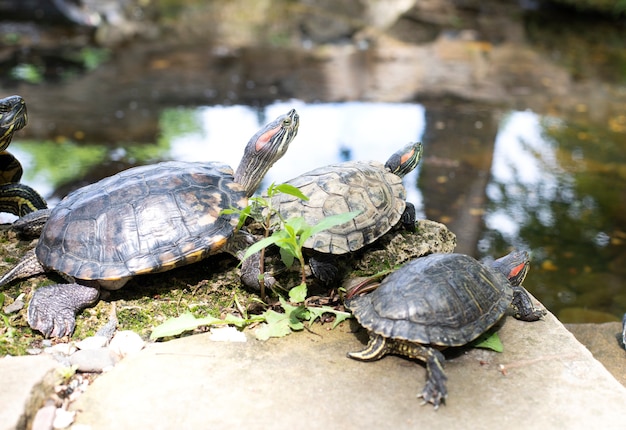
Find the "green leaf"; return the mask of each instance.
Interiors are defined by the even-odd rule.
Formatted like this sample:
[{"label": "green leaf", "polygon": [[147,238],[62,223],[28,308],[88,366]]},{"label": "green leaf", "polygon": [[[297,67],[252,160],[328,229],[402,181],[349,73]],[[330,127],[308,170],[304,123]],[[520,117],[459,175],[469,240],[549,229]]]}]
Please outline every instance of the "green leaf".
[{"label": "green leaf", "polygon": [[308,201],[309,199],[307,196],[302,193],[300,189],[292,185],[285,183],[274,186],[274,189],[284,194],[290,195],[302,199],[300,200]]},{"label": "green leaf", "polygon": [[289,231],[292,237],[296,237],[306,230],[310,230],[310,226],[306,222],[305,217],[294,217],[287,220],[284,225],[285,229]]},{"label": "green leaf", "polygon": [[183,333],[183,332],[193,330],[200,326],[205,325],[223,324],[225,322],[219,318],[209,317],[201,318],[197,319],[191,312],[184,313],[178,317],[169,319],[162,324],[154,328],[150,336],[150,339],[156,339],[164,337],[174,336]]},{"label": "green leaf", "polygon": [[289,268],[293,265],[294,259],[295,257],[291,251],[281,247],[279,251],[280,253],[281,259],[284,265]]},{"label": "green leaf", "polygon": [[296,303],[300,303],[304,302],[305,299],[307,294],[307,287],[306,283],[304,283],[292,288],[289,292],[289,297],[290,301]]},{"label": "green leaf", "polygon": [[324,313],[330,313],[335,315],[335,320],[332,326],[333,329],[339,324],[345,320],[352,317],[352,313],[339,311],[327,306],[323,306],[321,307],[308,307],[310,314],[310,323],[314,322],[316,319],[321,318]]},{"label": "green leaf", "polygon": [[246,251],[242,260],[246,259],[252,255],[258,252],[262,249],[276,243],[280,239],[273,235],[266,238],[261,239],[250,246]]},{"label": "green leaf", "polygon": [[496,352],[503,352],[503,345],[497,333],[498,332],[489,333],[489,332],[480,336],[472,342],[472,346],[476,348],[481,348],[490,349]]},{"label": "green leaf", "polygon": [[260,340],[267,340],[272,337],[283,337],[291,333],[290,323],[288,315],[271,310],[267,310],[262,315],[265,319],[265,323],[256,330],[255,333],[256,338]]}]

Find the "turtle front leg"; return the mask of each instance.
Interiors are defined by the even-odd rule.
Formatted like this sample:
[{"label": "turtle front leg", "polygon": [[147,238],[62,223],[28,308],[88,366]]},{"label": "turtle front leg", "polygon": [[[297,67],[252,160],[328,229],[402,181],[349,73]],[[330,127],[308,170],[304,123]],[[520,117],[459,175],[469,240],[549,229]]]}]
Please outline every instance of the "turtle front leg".
[{"label": "turtle front leg", "polygon": [[513,316],[517,319],[530,322],[540,320],[546,313],[546,311],[542,309],[535,309],[532,303],[532,301],[529,295],[523,287],[519,286],[512,286],[513,292],[513,298],[511,303],[511,307],[513,311]]},{"label": "turtle front leg", "polygon": [[266,272],[262,274],[260,269],[261,263],[260,252],[253,254],[244,260],[243,258],[247,248],[256,242],[254,236],[247,231],[239,230],[233,236],[222,250],[242,261],[241,266],[240,278],[243,284],[248,288],[259,291],[261,286],[260,284],[261,274],[263,277],[265,286],[270,288],[277,282],[271,274]]},{"label": "turtle front leg", "polygon": [[40,331],[46,337],[60,337],[73,334],[75,326],[75,317],[82,310],[96,303],[99,297],[99,288],[72,283],[74,284],[58,284],[41,287],[34,292],[28,307],[28,323],[32,329]]},{"label": "turtle front leg", "polygon": [[443,369],[445,358],[438,350],[415,343],[402,340],[388,339],[374,333],[370,333],[370,338],[367,346],[364,350],[356,352],[348,353],[348,357],[363,361],[374,361],[380,359],[386,354],[393,353],[415,359],[419,359],[426,362],[427,380],[423,390],[418,396],[424,400],[424,403],[432,403],[436,410],[442,402],[443,404],[447,396],[446,376]]},{"label": "turtle front leg", "polygon": [[410,358],[423,360],[426,364],[427,377],[426,383],[422,391],[418,396],[424,400],[424,404],[431,403],[436,410],[441,403],[445,403],[447,396],[446,376],[443,367],[445,359],[442,353],[434,348],[421,345],[416,343],[400,340],[391,340],[390,352],[405,356]]}]

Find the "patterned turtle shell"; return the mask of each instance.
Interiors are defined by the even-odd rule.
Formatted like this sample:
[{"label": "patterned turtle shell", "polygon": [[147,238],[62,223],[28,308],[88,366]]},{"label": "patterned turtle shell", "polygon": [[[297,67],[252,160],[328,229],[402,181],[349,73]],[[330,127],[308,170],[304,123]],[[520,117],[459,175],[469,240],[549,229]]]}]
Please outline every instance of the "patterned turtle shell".
[{"label": "patterned turtle shell", "polygon": [[37,258],[44,266],[79,279],[92,280],[113,280],[145,273],[163,271],[199,260],[218,251],[232,235],[238,220],[236,216],[219,215],[221,210],[229,207],[244,208],[247,204],[246,192],[233,178],[233,171],[229,166],[219,163],[199,163],[165,162],[157,165],[139,167],[125,171],[80,189],[70,194],[58,204],[45,226],[36,249]]},{"label": "patterned turtle shell", "polygon": [[418,258],[404,265],[384,279],[376,290],[371,293],[350,299],[347,304],[361,325],[367,329],[386,338],[400,339],[418,343],[445,346],[462,346],[475,339],[495,324],[503,315],[511,303],[513,292],[508,279],[500,272],[487,267],[467,255],[457,254],[434,254]]},{"label": "patterned turtle shell", "polygon": [[303,217],[308,225],[315,225],[328,216],[355,211],[360,213],[350,221],[320,232],[308,238],[304,245],[305,248],[328,254],[343,254],[355,251],[375,241],[387,232],[399,222],[406,208],[406,191],[402,179],[404,175],[415,168],[421,158],[422,148],[421,143],[413,143],[406,146],[392,156],[385,165],[375,161],[353,161],[329,165],[313,170],[286,182],[298,188],[309,200],[305,201],[287,194],[279,194],[272,199],[272,204],[284,219],[295,217]]},{"label": "patterned turtle shell", "polygon": [[253,136],[245,147],[244,154],[236,172],[226,165],[218,162],[197,163],[189,162],[168,162],[132,168],[75,191],[62,200],[51,212],[35,250],[37,258],[44,268],[66,274],[81,280],[107,281],[107,288],[114,289],[119,288],[134,275],[164,271],[198,261],[208,256],[240,245],[234,239],[238,216],[222,214],[222,210],[230,208],[243,209],[270,167],[283,156],[298,130],[299,116],[293,109],[266,125]]}]

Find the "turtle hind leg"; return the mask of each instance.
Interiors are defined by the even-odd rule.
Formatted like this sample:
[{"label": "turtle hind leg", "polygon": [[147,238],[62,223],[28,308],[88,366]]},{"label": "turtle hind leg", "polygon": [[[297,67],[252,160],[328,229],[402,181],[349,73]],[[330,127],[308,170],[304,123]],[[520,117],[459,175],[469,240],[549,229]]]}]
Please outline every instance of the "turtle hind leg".
[{"label": "turtle hind leg", "polygon": [[513,298],[510,306],[513,312],[513,316],[517,319],[530,322],[540,320],[546,313],[546,311],[542,309],[535,309],[533,305],[530,297],[524,288],[519,286],[512,286],[513,292]]},{"label": "turtle hind leg", "polygon": [[309,258],[309,265],[314,276],[325,285],[329,285],[334,281],[340,277],[341,270],[338,264],[338,255],[317,253]]},{"label": "turtle hind leg", "polygon": [[41,287],[34,292],[28,307],[28,323],[32,329],[40,331],[46,337],[60,337],[72,334],[75,327],[75,316],[82,310],[96,303],[99,297],[99,288],[75,284],[58,284]]},{"label": "turtle hind leg", "polygon": [[364,350],[353,352],[347,354],[348,357],[354,359],[361,361],[375,361],[381,358],[389,352],[389,349],[387,339],[380,335],[379,335],[370,332],[370,336],[368,344]]}]

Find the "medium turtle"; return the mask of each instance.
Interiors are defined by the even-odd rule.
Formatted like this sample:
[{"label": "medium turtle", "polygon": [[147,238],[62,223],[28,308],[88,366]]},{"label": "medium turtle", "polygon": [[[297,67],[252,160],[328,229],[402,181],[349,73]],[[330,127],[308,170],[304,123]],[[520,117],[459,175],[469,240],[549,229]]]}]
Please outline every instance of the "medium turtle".
[{"label": "medium turtle", "polygon": [[19,183],[23,173],[22,165],[13,155],[6,151],[15,132],[26,126],[27,122],[27,111],[25,102],[22,97],[15,95],[0,99],[0,212],[11,213],[20,217],[27,214],[47,207],[45,200],[32,188],[24,184]]},{"label": "medium turtle", "polygon": [[385,164],[375,161],[353,161],[329,165],[304,173],[286,183],[296,187],[309,199],[305,201],[289,194],[279,194],[273,197],[271,203],[277,214],[273,219],[276,224],[280,217],[284,219],[303,217],[308,225],[315,225],[328,216],[355,211],[360,213],[350,221],[315,234],[305,241],[304,248],[311,252],[309,264],[314,275],[322,282],[329,283],[337,278],[338,270],[336,256],[356,251],[376,240],[400,223],[410,229],[414,229],[415,217],[415,207],[406,201],[406,190],[401,179],[416,167],[422,156],[422,143],[409,143],[390,157]]},{"label": "medium turtle", "polygon": [[[72,192],[51,211],[36,248],[25,255],[18,265],[0,279],[0,286],[19,278],[54,270],[73,282],[42,287],[35,291],[28,309],[28,319],[30,326],[47,336],[70,335],[74,328],[76,313],[97,301],[100,287],[107,289],[119,289],[135,275],[164,271],[195,262],[218,252],[227,252],[241,258],[244,250],[254,240],[250,234],[243,231],[235,231],[239,216],[221,214],[222,210],[232,207],[243,209],[268,170],[285,152],[298,131],[299,117],[294,109],[270,123],[254,135],[246,146],[243,157],[234,176],[231,168],[219,162],[167,162],[132,168]],[[247,286],[258,287],[258,256],[242,266],[242,279]]]},{"label": "medium turtle", "polygon": [[346,304],[361,325],[369,331],[370,341],[363,351],[349,353],[348,357],[364,361],[378,360],[387,354],[392,353],[426,361],[427,382],[420,396],[426,402],[430,402],[437,408],[447,397],[446,376],[443,370],[444,357],[440,350],[447,347],[461,346],[473,341],[500,320],[509,307],[514,317],[524,321],[535,321],[545,315],[545,311],[533,307],[530,297],[521,285],[529,269],[529,254],[524,251],[515,251],[489,264],[483,264],[469,256],[460,254],[433,254],[413,260],[386,277],[372,293],[360,296],[355,295],[365,290],[362,285],[349,292]]}]

